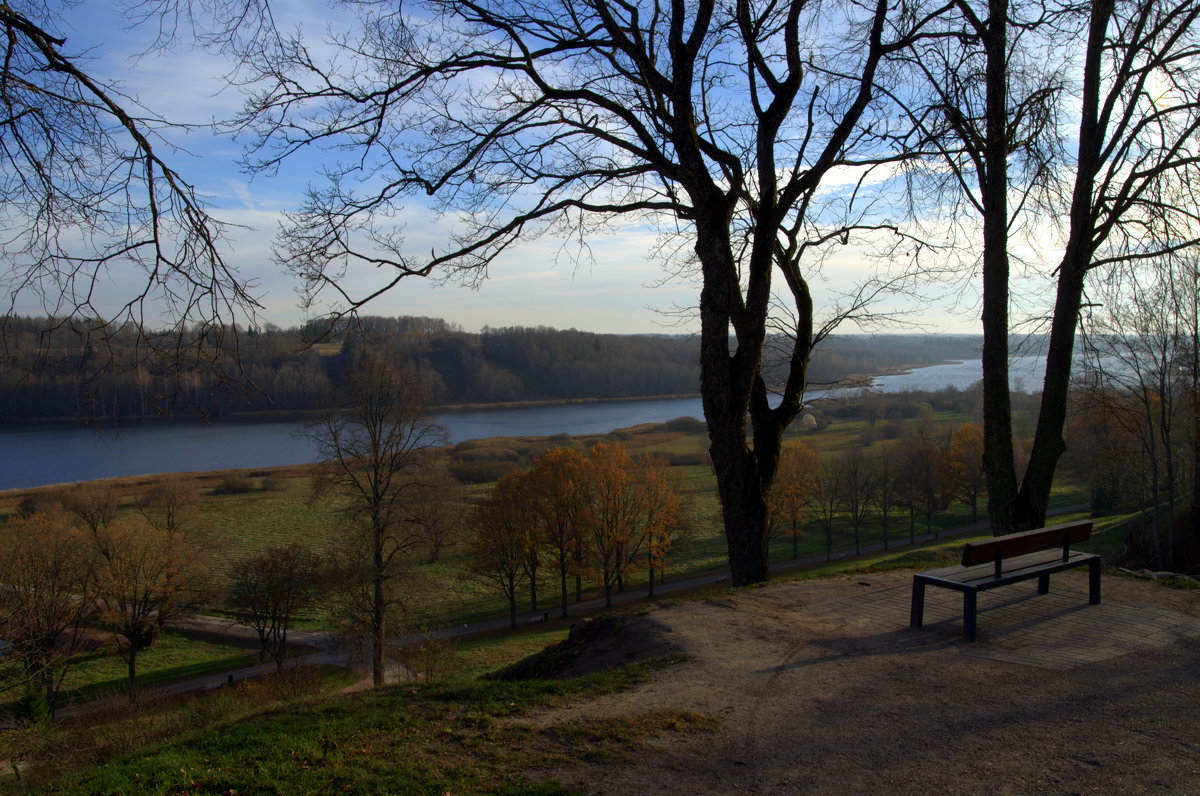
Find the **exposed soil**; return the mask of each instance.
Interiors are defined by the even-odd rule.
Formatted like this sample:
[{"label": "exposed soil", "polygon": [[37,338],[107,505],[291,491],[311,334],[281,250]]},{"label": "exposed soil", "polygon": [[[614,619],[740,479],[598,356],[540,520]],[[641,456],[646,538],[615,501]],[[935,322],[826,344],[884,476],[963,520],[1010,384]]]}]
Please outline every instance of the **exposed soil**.
[{"label": "exposed soil", "polygon": [[[960,625],[948,620],[909,630],[905,587],[912,573],[898,572],[779,584],[732,593],[725,599],[662,607],[576,632],[575,643],[539,662],[539,673],[576,673],[653,653],[683,652],[685,661],[660,670],[648,684],[581,704],[548,710],[526,720],[536,726],[597,721],[668,711],[690,711],[719,720],[717,731],[664,732],[647,752],[620,765],[584,759],[547,777],[587,793],[836,793],[958,791],[998,793],[1057,792],[1200,792],[1200,733],[1195,716],[1200,700],[1200,635],[1191,635],[1200,612],[1200,591],[1185,591],[1134,578],[1105,576],[1103,606],[1087,608],[1085,576],[1057,575],[1052,589],[1071,605],[1052,621],[1072,623],[1076,596],[1082,611],[1103,609],[1141,618],[1147,605],[1190,628],[1179,640],[1150,644],[1133,628],[1127,653],[1111,638],[1082,639],[1083,646],[1117,650],[1108,657],[1074,666],[1046,666],[1042,650],[1029,645],[1021,628],[1005,634],[994,629],[997,613],[981,615],[981,641],[972,646],[962,640]],[[1004,652],[1008,660],[989,657],[989,650]],[[1029,596],[1005,597],[1021,606]],[[982,630],[993,625],[992,641]]]}]

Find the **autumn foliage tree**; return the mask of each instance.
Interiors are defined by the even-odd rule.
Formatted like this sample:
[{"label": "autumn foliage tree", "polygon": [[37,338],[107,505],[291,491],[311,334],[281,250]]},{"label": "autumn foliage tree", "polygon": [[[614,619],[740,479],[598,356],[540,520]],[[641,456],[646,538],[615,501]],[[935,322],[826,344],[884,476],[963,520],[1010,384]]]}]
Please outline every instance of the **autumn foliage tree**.
[{"label": "autumn foliage tree", "polygon": [[509,606],[510,627],[517,628],[517,594],[528,578],[527,561],[529,555],[536,550],[534,531],[535,522],[530,511],[533,501],[529,471],[517,471],[502,476],[496,483],[489,495],[474,508],[471,521],[475,532],[473,570],[482,579],[499,586]]},{"label": "autumn foliage tree", "polygon": [[563,618],[568,617],[568,579],[574,575],[577,600],[581,598],[584,550],[580,514],[579,495],[585,481],[585,459],[579,451],[572,448],[555,448],[533,462],[531,479],[537,486],[530,509],[539,526],[539,534],[543,547],[549,556],[559,581],[560,611]]},{"label": "autumn foliage tree", "polygon": [[785,528],[792,541],[792,557],[797,559],[799,539],[803,537],[802,527],[813,496],[813,481],[817,466],[817,455],[807,444],[798,441],[786,445],[783,450],[775,480],[768,495],[768,522],[772,527]]},{"label": "autumn foliage tree", "polygon": [[25,688],[31,697],[44,700],[49,718],[53,720],[58,692],[79,647],[83,626],[93,617],[92,590],[92,549],[86,534],[70,526],[61,518],[39,513],[27,518],[14,518],[0,526],[0,639],[16,665],[0,664],[0,694],[14,687]]},{"label": "autumn foliage tree", "polygon": [[200,597],[207,583],[208,572],[204,552],[187,537],[135,521],[114,520],[93,534],[92,540],[97,556],[94,591],[99,621],[118,637],[120,651],[127,663],[128,697],[131,705],[136,699],[137,656],[156,642],[167,622],[195,603]]},{"label": "autumn foliage tree", "polygon": [[598,442],[587,452],[584,487],[580,495],[581,521],[589,555],[588,564],[604,594],[606,606],[611,606],[614,589],[622,588],[624,576],[635,568],[639,553],[654,534],[665,533],[678,519],[679,503],[670,497],[671,490],[653,459],[635,458],[621,444]]},{"label": "autumn foliage tree", "polygon": [[948,455],[955,479],[958,495],[969,503],[971,511],[971,521],[976,522],[978,515],[978,505],[980,496],[986,492],[986,471],[983,461],[984,440],[982,428],[972,423],[965,423],[953,432],[949,442]]}]

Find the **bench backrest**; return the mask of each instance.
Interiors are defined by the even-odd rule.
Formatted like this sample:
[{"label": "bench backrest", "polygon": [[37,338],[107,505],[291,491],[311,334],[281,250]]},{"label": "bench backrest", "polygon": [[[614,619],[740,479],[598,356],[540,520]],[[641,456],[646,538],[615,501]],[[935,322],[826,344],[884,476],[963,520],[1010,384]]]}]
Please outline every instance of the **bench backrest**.
[{"label": "bench backrest", "polygon": [[1092,521],[1081,521],[996,537],[987,540],[966,543],[963,553],[962,566],[973,566],[994,561],[999,569],[1001,560],[1044,550],[1061,548],[1065,559],[1069,553],[1069,546],[1084,541],[1089,538],[1092,527]]}]

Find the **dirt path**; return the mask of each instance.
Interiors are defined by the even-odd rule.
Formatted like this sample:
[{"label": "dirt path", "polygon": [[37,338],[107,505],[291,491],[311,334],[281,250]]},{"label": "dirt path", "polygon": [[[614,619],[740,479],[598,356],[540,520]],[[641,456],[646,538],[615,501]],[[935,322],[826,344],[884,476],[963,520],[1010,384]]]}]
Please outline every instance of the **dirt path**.
[{"label": "dirt path", "polygon": [[[930,593],[925,629],[907,628],[909,572],[777,585],[740,592],[723,601],[687,603],[650,612],[643,617],[664,641],[693,656],[637,689],[539,715],[532,723],[578,722],[666,710],[689,710],[720,720],[717,732],[664,735],[653,752],[621,767],[583,762],[550,776],[588,793],[858,793],[871,791],[1068,792],[1197,792],[1200,788],[1200,733],[1194,717],[1200,702],[1200,591],[1180,591],[1137,579],[1106,576],[1103,606],[1087,606],[1086,576],[1056,575],[1050,595],[1034,598],[1035,586],[1001,589],[981,597],[980,638],[974,645],[962,641],[959,596],[940,589]],[[636,631],[620,642],[637,646]]]}]

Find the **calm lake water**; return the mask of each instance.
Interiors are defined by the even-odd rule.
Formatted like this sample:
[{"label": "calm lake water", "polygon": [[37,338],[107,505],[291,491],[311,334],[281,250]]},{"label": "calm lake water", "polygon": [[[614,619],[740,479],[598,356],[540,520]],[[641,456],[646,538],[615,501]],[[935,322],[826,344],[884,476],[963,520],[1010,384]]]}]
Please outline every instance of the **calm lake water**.
[{"label": "calm lake water", "polygon": [[[47,426],[0,430],[0,490],[132,475],[300,464],[315,461],[314,443],[302,434],[306,425],[300,421],[229,420],[209,424],[184,421],[127,422],[118,429],[104,427]],[[579,434],[606,433],[614,429],[690,416],[703,417],[699,396],[692,398],[599,403],[438,413],[437,420],[447,427],[452,442],[498,436],[546,436],[562,433]],[[874,387],[886,392],[969,387],[981,378],[981,363],[977,360],[920,368],[909,373],[877,377]],[[1013,362],[1012,379],[1014,390],[1040,389],[1041,375],[1035,357]]]}]

